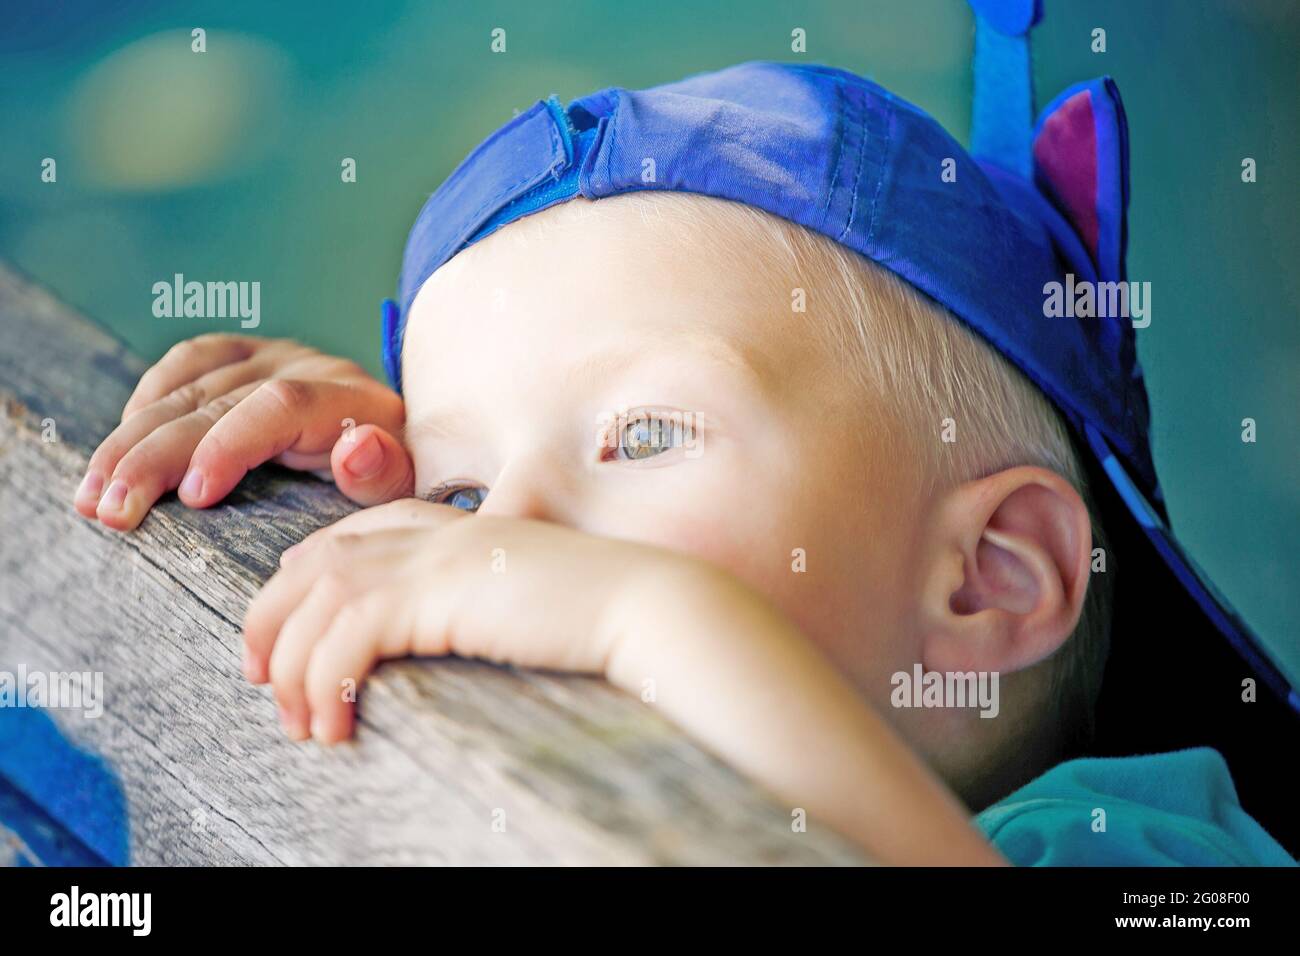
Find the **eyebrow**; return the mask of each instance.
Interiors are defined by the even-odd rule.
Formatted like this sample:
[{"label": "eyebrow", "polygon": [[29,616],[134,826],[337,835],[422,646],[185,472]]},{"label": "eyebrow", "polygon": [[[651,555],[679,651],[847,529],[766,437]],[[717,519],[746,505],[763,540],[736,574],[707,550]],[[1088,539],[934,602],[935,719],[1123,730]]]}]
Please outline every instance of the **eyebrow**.
[{"label": "eyebrow", "polygon": [[[767,364],[756,350],[738,344],[727,337],[710,330],[688,328],[671,330],[672,346],[685,342],[690,346],[684,352],[713,364],[741,374],[757,382],[766,379],[768,372]],[[616,346],[588,356],[575,363],[568,371],[569,377],[581,380],[596,380],[624,370],[636,363],[662,357],[646,350],[646,342],[633,345]]]},{"label": "eyebrow", "polygon": [[[721,368],[739,374],[758,387],[774,377],[774,369],[764,356],[753,348],[739,344],[727,337],[709,330],[693,329],[674,330],[671,339],[674,345],[684,341],[690,343],[689,354]],[[566,377],[572,381],[589,382],[605,379],[637,363],[656,358],[655,354],[647,351],[645,342],[634,345],[615,346],[581,358],[567,370]],[[438,405],[404,428],[404,440],[408,445],[418,440],[448,438],[464,432],[474,416],[472,407],[460,401],[450,401]]]},{"label": "eyebrow", "polygon": [[403,430],[402,441],[408,448],[417,440],[425,439],[448,438],[465,430],[464,425],[470,414],[469,406],[458,402],[449,402],[438,405],[415,422],[407,422]]}]

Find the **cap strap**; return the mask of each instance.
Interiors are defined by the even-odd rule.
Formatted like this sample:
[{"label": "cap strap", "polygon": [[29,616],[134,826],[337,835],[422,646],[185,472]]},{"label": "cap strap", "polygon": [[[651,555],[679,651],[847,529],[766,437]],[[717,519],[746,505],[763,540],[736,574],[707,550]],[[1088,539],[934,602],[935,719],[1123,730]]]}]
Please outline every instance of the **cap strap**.
[{"label": "cap strap", "polygon": [[1034,104],[1029,33],[1042,16],[1041,0],[970,0],[976,19],[974,66],[974,95],[971,132],[972,154],[1028,178],[1032,172],[1031,144]]}]

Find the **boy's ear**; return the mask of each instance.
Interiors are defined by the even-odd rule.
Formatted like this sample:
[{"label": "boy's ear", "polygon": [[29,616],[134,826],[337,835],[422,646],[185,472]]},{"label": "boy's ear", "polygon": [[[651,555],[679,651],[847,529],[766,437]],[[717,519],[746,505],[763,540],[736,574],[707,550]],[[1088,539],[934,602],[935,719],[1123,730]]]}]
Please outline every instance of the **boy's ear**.
[{"label": "boy's ear", "polygon": [[950,672],[983,671],[1009,673],[1030,667],[1054,653],[1077,626],[1088,582],[1091,550],[1091,521],[1080,495],[1063,477],[1043,468],[1018,466],[952,488],[937,501],[927,527],[921,612],[922,664],[927,671]]}]

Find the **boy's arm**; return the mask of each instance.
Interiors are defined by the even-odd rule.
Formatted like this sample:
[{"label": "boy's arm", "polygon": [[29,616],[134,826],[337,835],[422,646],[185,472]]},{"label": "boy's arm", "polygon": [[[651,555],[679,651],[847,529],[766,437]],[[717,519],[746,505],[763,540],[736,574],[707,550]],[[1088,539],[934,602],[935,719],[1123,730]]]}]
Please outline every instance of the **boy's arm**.
[{"label": "boy's arm", "polygon": [[447,506],[409,500],[359,512],[309,537],[282,557],[282,567],[251,605],[245,619],[246,673],[256,683],[271,682],[290,736],[333,742],[351,735],[354,705],[339,688],[356,686],[381,658],[452,653],[522,666],[602,674],[642,700],[652,687],[654,705],[709,749],[809,816],[854,840],[877,862],[891,864],[997,864],[1005,862],[976,829],[961,804],[795,627],[764,599],[724,571],[695,558],[636,543],[587,535],[555,524],[460,512]]},{"label": "boy's arm", "polygon": [[656,705],[715,753],[809,815],[854,840],[882,864],[995,865],[1006,862],[974,826],[959,801],[789,620],[731,576],[695,565],[668,564],[661,581],[647,575],[626,593],[615,612],[616,637],[606,671],[611,682],[636,695],[653,685]]}]

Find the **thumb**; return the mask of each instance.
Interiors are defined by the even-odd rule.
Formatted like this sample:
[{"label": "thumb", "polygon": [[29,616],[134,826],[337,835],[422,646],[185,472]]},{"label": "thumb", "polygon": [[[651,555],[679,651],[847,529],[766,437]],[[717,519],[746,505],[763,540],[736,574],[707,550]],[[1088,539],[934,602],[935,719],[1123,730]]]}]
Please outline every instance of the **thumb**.
[{"label": "thumb", "polygon": [[364,506],[372,506],[412,495],[414,490],[414,472],[410,458],[403,446],[386,431],[376,425],[359,425],[342,436],[334,445],[330,458],[330,466],[337,487],[350,499]]}]

